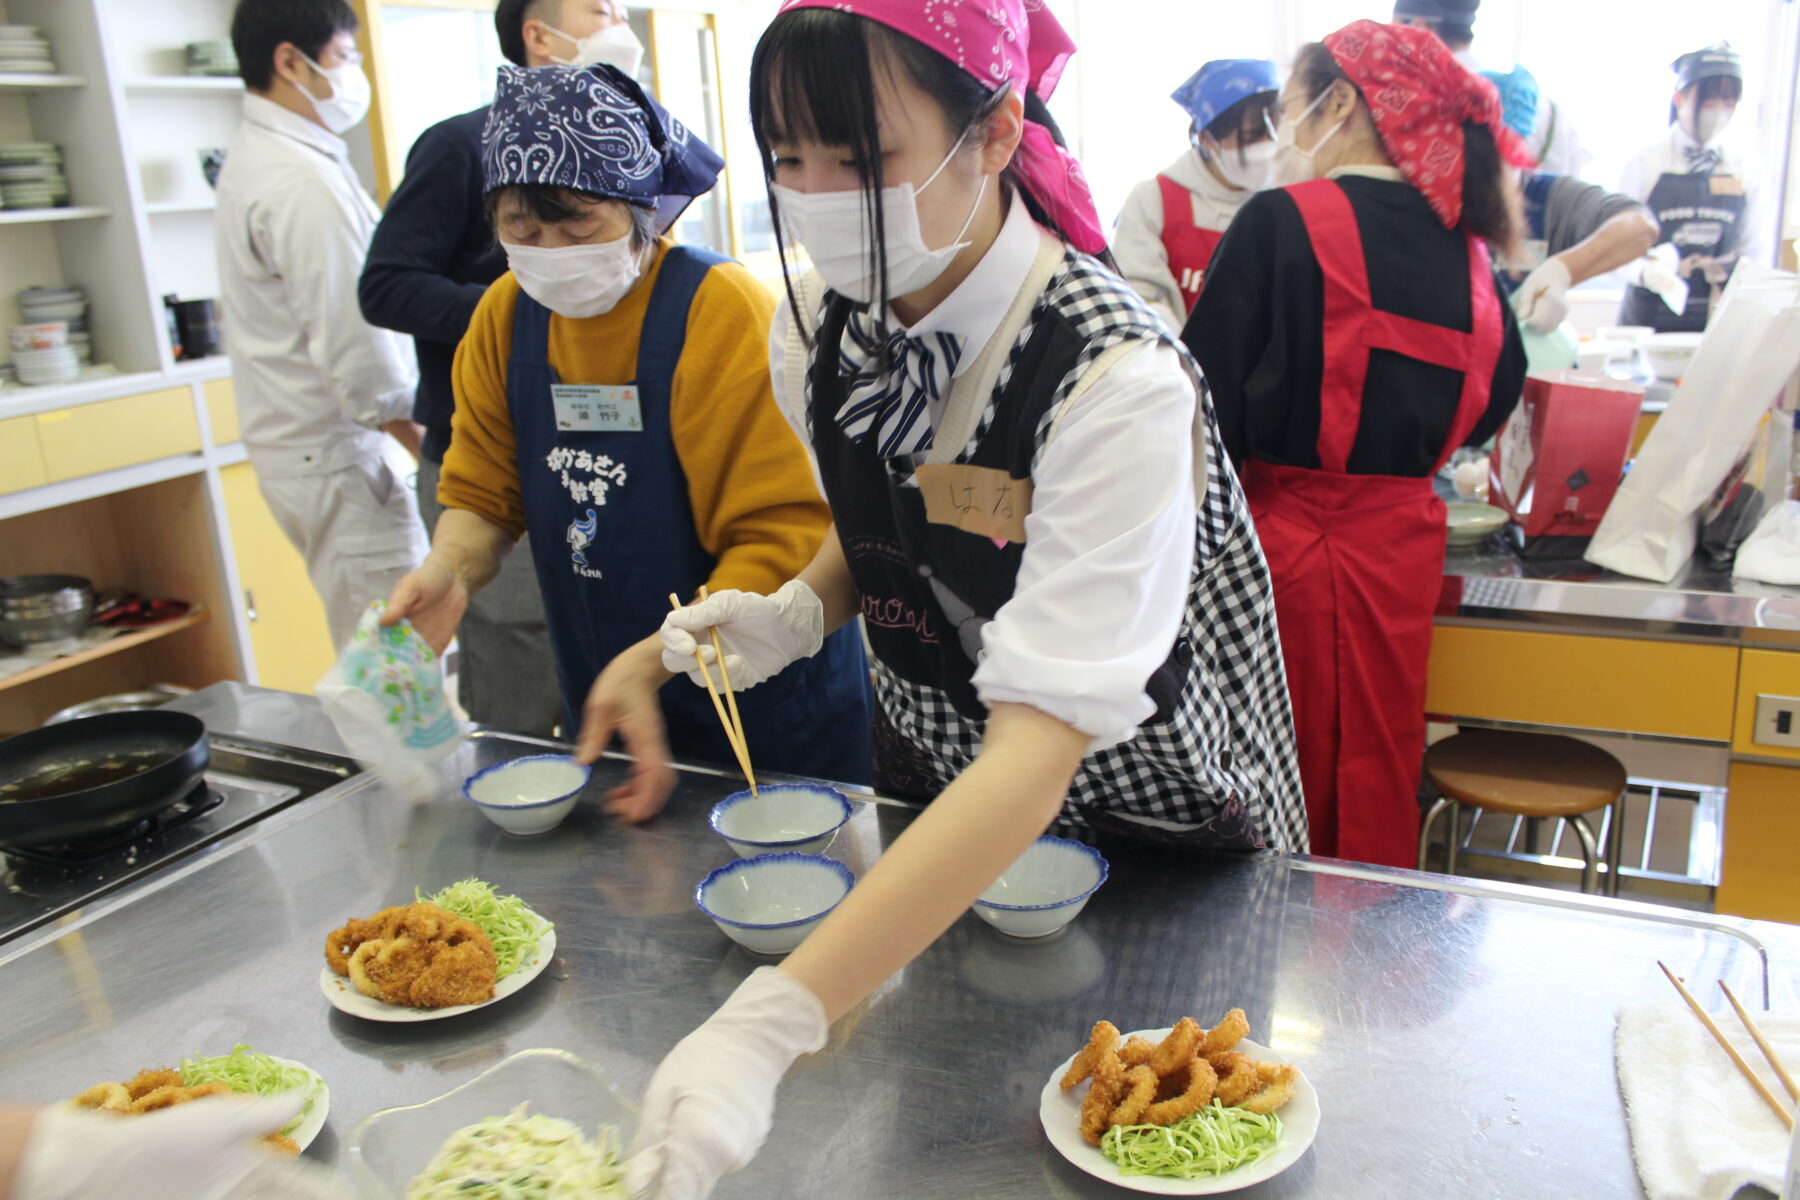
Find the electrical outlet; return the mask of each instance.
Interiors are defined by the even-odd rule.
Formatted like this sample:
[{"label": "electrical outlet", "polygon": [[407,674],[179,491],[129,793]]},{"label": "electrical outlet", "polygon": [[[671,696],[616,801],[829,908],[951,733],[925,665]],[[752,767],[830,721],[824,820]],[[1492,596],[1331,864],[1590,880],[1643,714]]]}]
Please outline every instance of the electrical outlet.
[{"label": "electrical outlet", "polygon": [[1755,732],[1752,740],[1755,744],[1800,749],[1800,698],[1760,694],[1757,698]]}]

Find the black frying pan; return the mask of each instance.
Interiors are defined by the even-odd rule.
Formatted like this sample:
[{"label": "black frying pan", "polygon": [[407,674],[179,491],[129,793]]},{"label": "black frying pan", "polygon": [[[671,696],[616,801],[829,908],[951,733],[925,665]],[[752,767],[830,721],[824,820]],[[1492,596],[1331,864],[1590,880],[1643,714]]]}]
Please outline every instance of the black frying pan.
[{"label": "black frying pan", "polygon": [[26,848],[116,835],[187,795],[201,780],[210,757],[203,722],[189,714],[159,710],[104,714],[45,727],[0,742],[0,844]]}]

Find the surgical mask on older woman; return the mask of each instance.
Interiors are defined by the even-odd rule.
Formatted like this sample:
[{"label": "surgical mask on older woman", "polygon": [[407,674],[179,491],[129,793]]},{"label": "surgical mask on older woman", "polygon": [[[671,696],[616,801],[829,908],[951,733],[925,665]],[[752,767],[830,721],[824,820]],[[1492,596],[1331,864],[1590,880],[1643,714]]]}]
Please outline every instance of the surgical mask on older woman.
[{"label": "surgical mask on older woman", "polygon": [[582,319],[608,313],[633,288],[640,274],[639,256],[632,247],[630,234],[607,242],[548,248],[502,242],[509,266],[524,293],[558,315],[572,319]]},{"label": "surgical mask on older woman", "polygon": [[1276,186],[1290,186],[1317,178],[1316,156],[1325,145],[1347,123],[1348,117],[1341,120],[1317,140],[1311,150],[1301,149],[1297,143],[1297,128],[1317,109],[1332,92],[1328,87],[1296,118],[1282,120],[1276,132],[1276,150],[1273,171]]}]

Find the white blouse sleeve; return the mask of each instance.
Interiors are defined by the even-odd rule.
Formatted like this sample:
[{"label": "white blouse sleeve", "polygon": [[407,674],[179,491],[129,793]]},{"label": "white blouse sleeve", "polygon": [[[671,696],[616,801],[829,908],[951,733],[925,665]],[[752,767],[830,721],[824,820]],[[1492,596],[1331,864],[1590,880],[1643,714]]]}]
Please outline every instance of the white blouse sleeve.
[{"label": "white blouse sleeve", "polygon": [[1174,346],[1148,343],[1117,361],[1074,402],[1037,461],[1031,514],[1025,520],[1027,540],[1012,597],[983,631],[984,653],[972,680],[982,702],[1028,704],[1091,736],[1090,753],[1129,740],[1154,709],[1145,685],[1170,652],[1185,610],[1195,553],[1194,388]]},{"label": "white blouse sleeve", "polygon": [[1112,249],[1122,277],[1164,320],[1178,334],[1185,323],[1185,303],[1170,266],[1162,236],[1165,216],[1160,186],[1154,178],[1139,183],[1130,192],[1115,229]]}]

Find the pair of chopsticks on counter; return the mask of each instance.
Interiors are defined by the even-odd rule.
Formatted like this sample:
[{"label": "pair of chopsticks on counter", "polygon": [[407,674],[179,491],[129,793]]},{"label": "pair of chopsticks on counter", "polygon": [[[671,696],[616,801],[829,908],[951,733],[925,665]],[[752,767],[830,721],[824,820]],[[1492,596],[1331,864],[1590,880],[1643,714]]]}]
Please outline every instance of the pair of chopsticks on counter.
[{"label": "pair of chopsticks on counter", "polygon": [[[1681,981],[1659,960],[1658,965],[1691,1009],[1763,1099],[1775,1112],[1789,1130],[1795,1127],[1795,1118],[1764,1083]],[[1800,1090],[1756,1024],[1726,984],[1720,979],[1719,985],[1747,1031],[1774,1071],[1790,1097],[1800,1102]]]},{"label": "pair of chopsticks on counter", "polygon": [[[716,684],[705,660],[696,652],[696,659],[712,703],[724,729],[726,737],[745,776],[752,796],[757,794],[757,786],[748,751],[741,719],[732,686],[719,633],[716,627],[709,627],[710,640],[715,652],[717,665],[723,684],[724,700],[720,696],[721,687]],[[672,593],[668,596],[673,610],[684,606],[676,594]],[[708,589],[702,586],[697,597],[702,601],[708,599]]]}]

